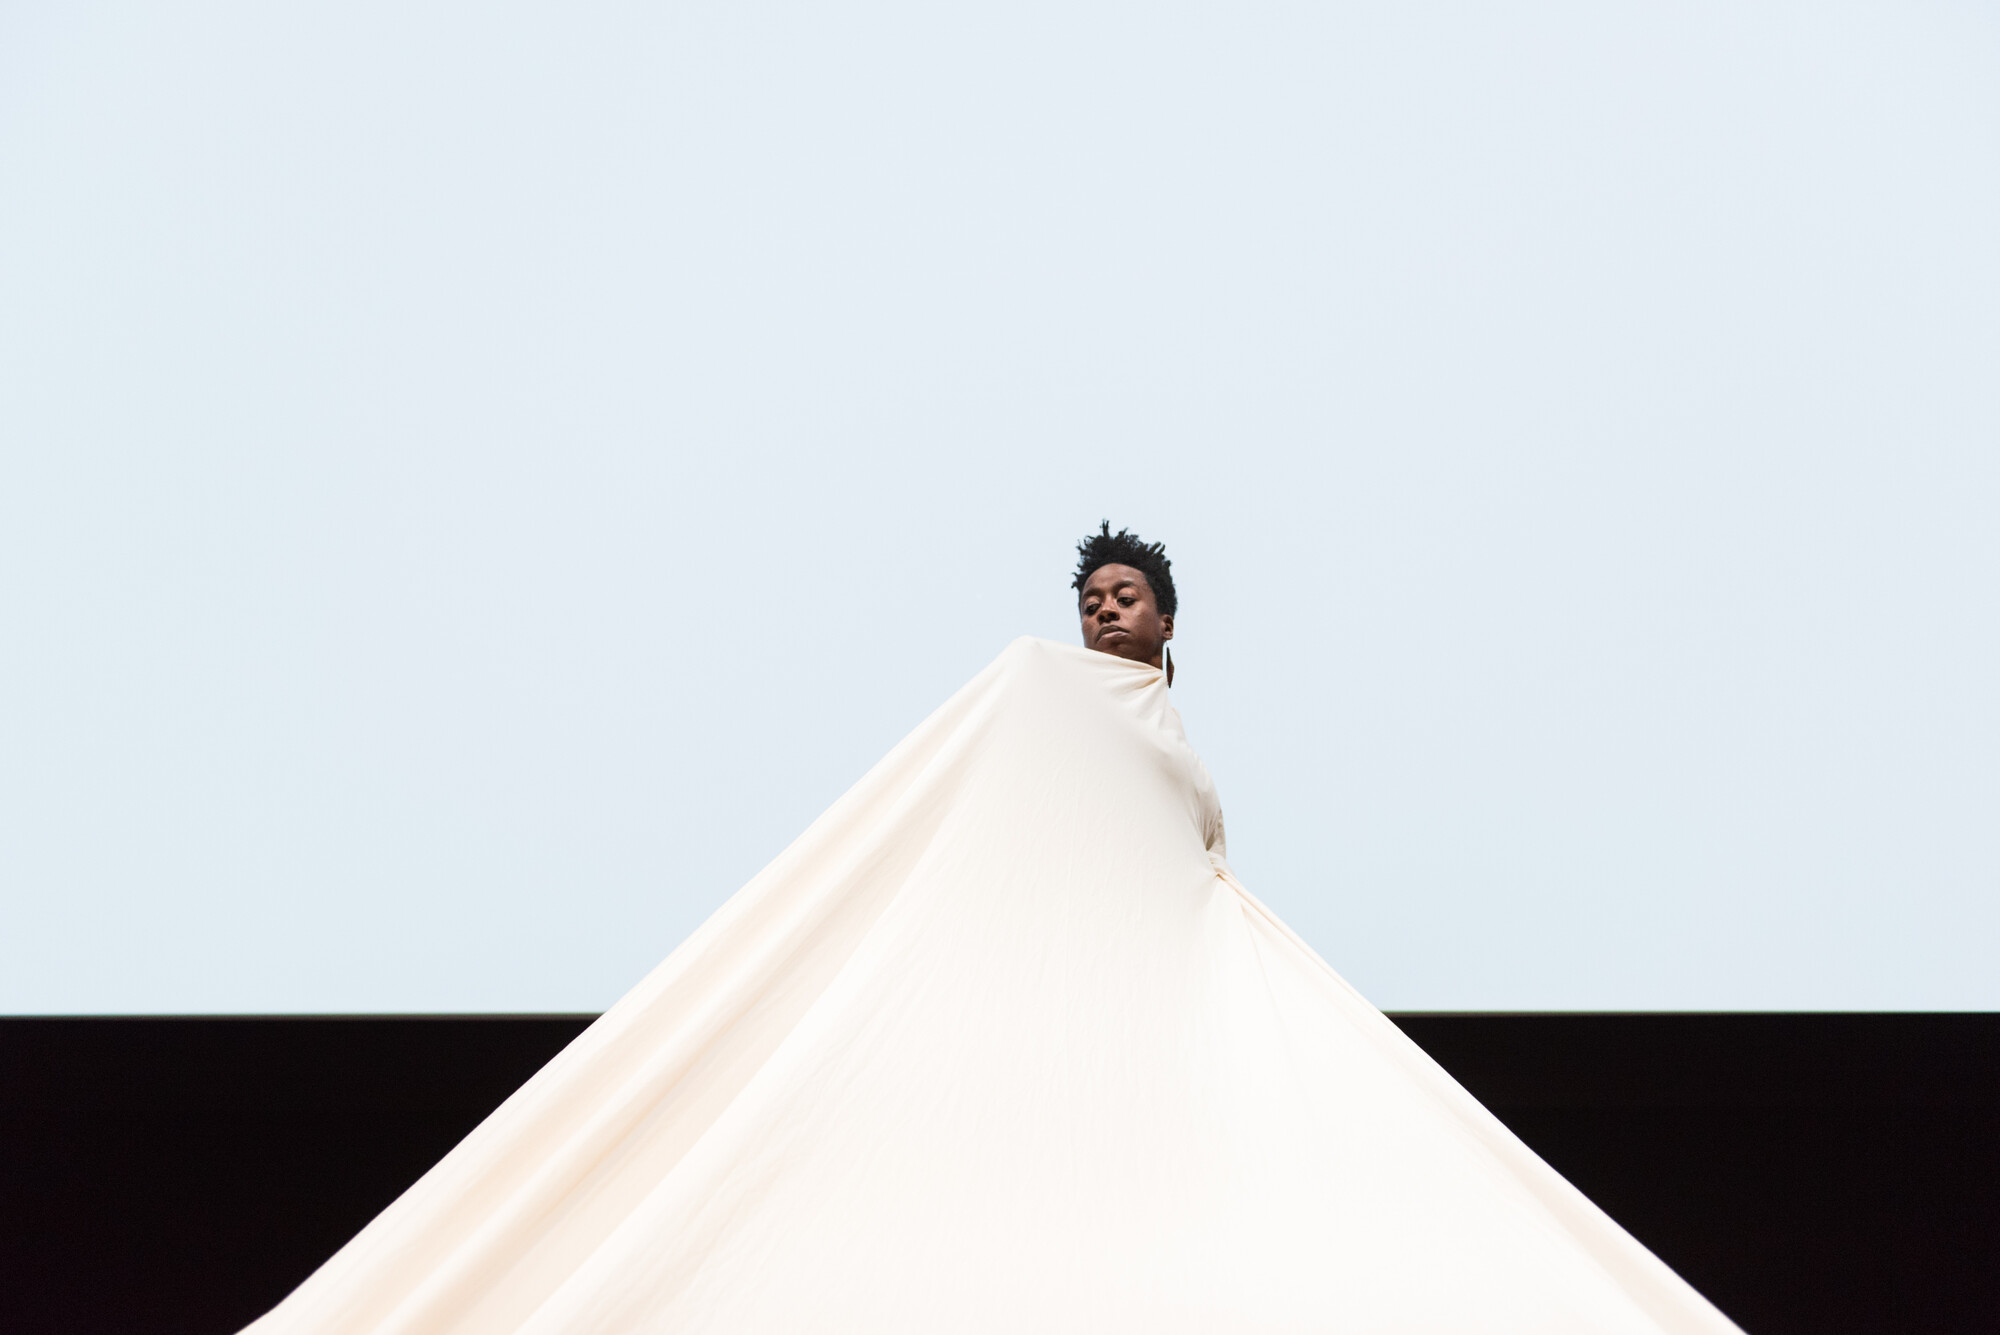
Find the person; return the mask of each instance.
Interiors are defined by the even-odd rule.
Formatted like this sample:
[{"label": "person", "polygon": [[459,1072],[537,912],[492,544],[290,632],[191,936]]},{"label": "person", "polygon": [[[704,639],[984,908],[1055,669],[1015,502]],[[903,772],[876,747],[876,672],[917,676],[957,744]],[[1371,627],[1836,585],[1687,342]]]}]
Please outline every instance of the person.
[{"label": "person", "polygon": [[1470,1335],[1740,1335],[1729,1320],[1549,1168],[1250,894],[1228,865],[1215,789],[1167,697],[1167,650],[1178,605],[1164,549],[1107,523],[1081,545],[1074,581],[1084,645],[1020,637],[898,745],[678,948],[251,1330],[258,1335],[772,1335],[1072,1332],[1076,1335],[1432,1331]]},{"label": "person", "polygon": [[1173,678],[1167,644],[1173,637],[1177,598],[1169,561],[1161,543],[1147,543],[1123,528],[1114,536],[1106,519],[1098,532],[1080,541],[1073,585],[1077,592],[1084,647],[1161,668],[1164,660],[1169,685]]}]

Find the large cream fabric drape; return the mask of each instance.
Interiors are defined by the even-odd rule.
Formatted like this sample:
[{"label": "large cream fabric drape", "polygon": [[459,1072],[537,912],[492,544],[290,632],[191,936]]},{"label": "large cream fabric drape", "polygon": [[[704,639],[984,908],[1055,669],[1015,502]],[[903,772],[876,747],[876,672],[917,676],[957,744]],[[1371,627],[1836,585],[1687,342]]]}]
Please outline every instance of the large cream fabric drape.
[{"label": "large cream fabric drape", "polygon": [[1523,1146],[1245,891],[1227,869],[1215,790],[1183,736],[1158,669],[1067,646],[1021,639],[932,716],[659,967],[252,1330],[259,1335],[610,1335],[631,1332],[1562,1332],[1727,1332],[1736,1328]]}]

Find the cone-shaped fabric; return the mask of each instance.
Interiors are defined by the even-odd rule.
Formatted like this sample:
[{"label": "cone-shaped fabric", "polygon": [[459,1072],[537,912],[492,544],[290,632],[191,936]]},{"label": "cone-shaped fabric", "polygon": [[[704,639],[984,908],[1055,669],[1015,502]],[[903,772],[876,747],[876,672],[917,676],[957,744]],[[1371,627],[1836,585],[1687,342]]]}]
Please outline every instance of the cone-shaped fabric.
[{"label": "cone-shaped fabric", "polygon": [[1077,648],[1022,639],[930,718],[703,927],[253,1330],[259,1335],[624,1335],[629,1332],[1317,1332],[1726,1332],[1736,1328],[1527,1149],[1252,898],[1227,870],[1214,788],[1183,736],[1158,669]]}]

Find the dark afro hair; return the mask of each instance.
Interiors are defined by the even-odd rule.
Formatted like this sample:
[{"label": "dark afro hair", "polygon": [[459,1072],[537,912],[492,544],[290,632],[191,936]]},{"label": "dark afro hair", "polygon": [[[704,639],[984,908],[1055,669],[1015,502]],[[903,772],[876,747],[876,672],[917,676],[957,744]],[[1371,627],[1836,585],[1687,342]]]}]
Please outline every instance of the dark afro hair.
[{"label": "dark afro hair", "polygon": [[1097,534],[1090,535],[1078,543],[1078,563],[1072,587],[1080,593],[1091,575],[1105,565],[1120,564],[1132,567],[1144,575],[1154,593],[1160,612],[1166,616],[1174,616],[1177,606],[1177,599],[1169,562],[1162,543],[1147,543],[1124,528],[1112,535],[1106,519]]}]

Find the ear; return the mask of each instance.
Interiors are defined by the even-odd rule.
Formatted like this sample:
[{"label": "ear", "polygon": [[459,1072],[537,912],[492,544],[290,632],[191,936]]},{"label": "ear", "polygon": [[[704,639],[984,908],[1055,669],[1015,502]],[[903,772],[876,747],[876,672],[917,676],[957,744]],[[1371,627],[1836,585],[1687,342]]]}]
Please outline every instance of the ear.
[{"label": "ear", "polygon": [[1174,632],[1174,618],[1170,615],[1164,615],[1161,619],[1163,641],[1172,640]]}]

